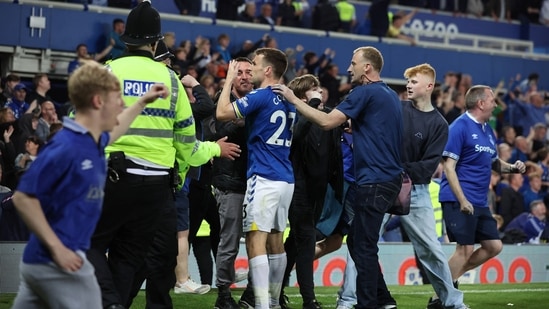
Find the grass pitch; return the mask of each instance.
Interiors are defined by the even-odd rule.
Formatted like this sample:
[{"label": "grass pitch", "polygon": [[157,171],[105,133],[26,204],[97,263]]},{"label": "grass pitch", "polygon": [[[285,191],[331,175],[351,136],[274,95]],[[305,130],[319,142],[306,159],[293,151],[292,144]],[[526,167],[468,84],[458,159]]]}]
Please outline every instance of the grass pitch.
[{"label": "grass pitch", "polygon": [[[488,284],[460,285],[460,290],[464,291],[465,303],[473,309],[549,309],[549,283],[525,283],[523,284]],[[389,286],[390,291],[397,301],[399,309],[425,309],[428,299],[433,293],[430,285],[423,286]],[[216,289],[212,289],[209,293],[202,295],[178,295],[172,294],[174,309],[209,309],[213,308],[217,296]],[[315,291],[318,299],[324,309],[335,308],[338,287],[317,287]],[[285,290],[290,300],[290,309],[302,309],[301,297],[297,288],[286,288]],[[0,309],[11,308],[15,294],[0,294]],[[140,292],[130,309],[145,309],[145,299],[144,292]],[[237,301],[243,289],[239,288],[233,291],[233,296]]]}]

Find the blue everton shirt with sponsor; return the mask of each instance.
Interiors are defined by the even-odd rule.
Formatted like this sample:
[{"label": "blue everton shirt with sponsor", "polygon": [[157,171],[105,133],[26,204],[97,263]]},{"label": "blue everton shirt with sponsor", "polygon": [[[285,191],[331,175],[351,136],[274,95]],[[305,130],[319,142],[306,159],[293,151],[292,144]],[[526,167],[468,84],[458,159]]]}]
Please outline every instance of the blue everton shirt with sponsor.
[{"label": "blue everton shirt with sponsor", "polygon": [[[474,206],[479,207],[488,207],[487,198],[491,176],[491,168],[493,161],[498,159],[496,148],[496,139],[492,128],[486,123],[482,124],[473,119],[469,113],[465,113],[456,119],[449,127],[449,135],[446,147],[443,153],[443,157],[448,157],[457,161],[456,168],[456,173],[463,192],[468,201]],[[439,196],[439,202],[458,202],[450,187],[445,174],[443,174]]]},{"label": "blue everton shirt with sponsor", "polygon": [[[40,202],[42,209],[49,224],[65,246],[73,250],[87,251],[90,246],[90,240],[100,216],[103,200],[107,169],[106,158],[104,150],[109,141],[109,133],[103,133],[100,138],[99,143],[95,142],[89,131],[66,116],[63,122],[64,128],[55,135],[43,148],[29,169],[25,172],[18,185],[17,190],[37,198]],[[31,264],[47,263],[52,261],[51,255],[35,235],[32,233],[23,255],[23,262]]]},{"label": "blue everton shirt with sponsor", "polygon": [[233,107],[238,118],[245,118],[246,127],[248,135],[248,164],[247,177],[249,178],[255,174],[270,180],[294,183],[294,178],[292,166],[290,159],[290,148],[292,140],[292,131],[296,118],[296,110],[294,106],[272,91],[271,86],[252,91],[248,95],[233,102]]}]

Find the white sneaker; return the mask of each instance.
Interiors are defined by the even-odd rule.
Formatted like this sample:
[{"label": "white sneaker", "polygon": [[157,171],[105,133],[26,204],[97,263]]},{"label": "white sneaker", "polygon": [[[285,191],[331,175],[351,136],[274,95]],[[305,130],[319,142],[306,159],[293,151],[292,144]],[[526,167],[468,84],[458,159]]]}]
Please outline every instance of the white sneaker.
[{"label": "white sneaker", "polygon": [[189,279],[184,283],[176,283],[175,287],[174,288],[174,293],[177,294],[186,294],[184,293],[191,294],[204,294],[210,291],[211,288],[210,285],[204,285],[194,282],[191,278],[187,278]]},{"label": "white sneaker", "polygon": [[236,272],[235,273],[235,283],[237,283],[246,280],[248,277],[248,271],[238,271]]}]

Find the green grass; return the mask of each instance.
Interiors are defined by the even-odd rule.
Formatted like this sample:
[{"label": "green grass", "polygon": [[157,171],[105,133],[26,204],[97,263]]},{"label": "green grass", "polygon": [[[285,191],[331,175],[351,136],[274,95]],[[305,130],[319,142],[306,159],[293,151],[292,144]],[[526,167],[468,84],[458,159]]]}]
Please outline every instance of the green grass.
[{"label": "green grass", "polygon": [[[528,284],[490,284],[460,285],[460,289],[465,293],[465,302],[473,309],[500,309],[504,308],[515,309],[549,309],[549,283],[530,283]],[[399,309],[420,309],[425,308],[428,299],[433,293],[430,285],[424,286],[390,286],[391,293],[397,301]],[[216,299],[216,290],[212,289],[209,293],[202,295],[172,295],[174,308],[205,309],[212,309]],[[321,302],[324,309],[335,308],[337,287],[316,287],[317,299]],[[290,300],[290,308],[301,309],[301,298],[297,288],[287,288],[286,292]],[[0,309],[10,308],[15,294],[0,294]],[[131,309],[143,309],[145,300],[144,292],[140,292]],[[234,289],[233,295],[237,301],[243,289]]]}]

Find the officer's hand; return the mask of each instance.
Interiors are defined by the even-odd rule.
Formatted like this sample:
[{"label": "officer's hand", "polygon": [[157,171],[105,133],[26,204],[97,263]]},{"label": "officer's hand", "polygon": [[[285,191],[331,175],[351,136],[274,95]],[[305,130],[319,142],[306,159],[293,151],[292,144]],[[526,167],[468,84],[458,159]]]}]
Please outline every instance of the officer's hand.
[{"label": "officer's hand", "polygon": [[220,157],[228,158],[229,159],[233,160],[239,157],[241,152],[240,146],[236,144],[225,141],[229,138],[226,136],[216,141],[218,142],[215,142],[220,146],[221,152]]},{"label": "officer's hand", "polygon": [[169,92],[168,87],[163,84],[155,84],[150,87],[150,89],[142,96],[141,101],[146,104],[153,103],[156,99],[161,98],[166,98],[169,96]]}]

